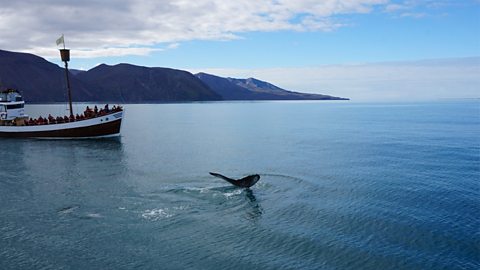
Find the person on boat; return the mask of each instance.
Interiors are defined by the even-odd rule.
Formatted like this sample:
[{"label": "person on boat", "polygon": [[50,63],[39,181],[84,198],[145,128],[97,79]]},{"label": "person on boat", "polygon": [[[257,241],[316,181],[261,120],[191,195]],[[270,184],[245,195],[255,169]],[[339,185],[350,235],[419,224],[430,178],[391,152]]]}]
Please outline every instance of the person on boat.
[{"label": "person on boat", "polygon": [[54,124],[55,119],[54,118],[50,113],[48,116],[48,120],[49,124]]},{"label": "person on boat", "polygon": [[108,114],[110,110],[109,111],[109,106],[107,103],[104,108],[105,113]]},{"label": "person on boat", "polygon": [[98,113],[98,109],[96,105],[94,107],[94,117],[97,117]]},{"label": "person on boat", "polygon": [[84,110],[84,114],[87,119],[91,117],[92,110],[90,110],[92,109],[88,107],[90,106],[87,106],[85,112]]},{"label": "person on boat", "polygon": [[63,117],[64,123],[68,123],[69,121],[69,119],[66,115]]},{"label": "person on boat", "polygon": [[114,105],[112,108],[112,112],[118,112],[122,110],[120,105]]}]

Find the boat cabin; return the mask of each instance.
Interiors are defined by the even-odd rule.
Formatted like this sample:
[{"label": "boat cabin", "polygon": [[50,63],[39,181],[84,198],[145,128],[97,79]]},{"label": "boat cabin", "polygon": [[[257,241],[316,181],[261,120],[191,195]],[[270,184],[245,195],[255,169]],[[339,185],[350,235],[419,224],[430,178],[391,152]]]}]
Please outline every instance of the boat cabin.
[{"label": "boat cabin", "polygon": [[0,122],[5,122],[28,117],[29,116],[25,115],[24,106],[25,103],[20,93],[17,90],[9,89],[8,90],[0,91]]}]

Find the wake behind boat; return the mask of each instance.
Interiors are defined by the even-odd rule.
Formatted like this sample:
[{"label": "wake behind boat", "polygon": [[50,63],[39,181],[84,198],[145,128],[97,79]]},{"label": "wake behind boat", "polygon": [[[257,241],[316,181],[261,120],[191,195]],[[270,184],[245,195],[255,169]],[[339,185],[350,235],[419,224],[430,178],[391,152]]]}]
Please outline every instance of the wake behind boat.
[{"label": "wake behind boat", "polygon": [[70,51],[65,48],[64,37],[63,36],[57,40],[57,45],[63,43],[63,49],[60,49],[61,58],[65,65],[66,78],[69,102],[70,117],[63,116],[54,117],[50,115],[44,118],[40,117],[36,119],[29,118],[24,111],[24,107],[25,103],[22,96],[17,90],[9,89],[0,92],[0,137],[19,138],[73,138],[77,139],[82,138],[98,138],[119,136],[124,112],[121,106],[115,106],[110,109],[107,104],[105,108],[98,110],[97,107],[93,110],[88,107],[83,114],[78,114],[74,115],[72,104],[68,65],[70,58]]}]

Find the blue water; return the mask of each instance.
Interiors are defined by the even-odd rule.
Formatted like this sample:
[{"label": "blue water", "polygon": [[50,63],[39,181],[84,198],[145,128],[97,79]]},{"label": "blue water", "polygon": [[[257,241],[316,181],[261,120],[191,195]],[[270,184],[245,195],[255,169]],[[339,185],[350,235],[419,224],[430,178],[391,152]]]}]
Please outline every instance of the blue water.
[{"label": "blue water", "polygon": [[[121,140],[54,141],[1,139],[0,202],[0,269],[479,269],[480,263],[480,106],[479,100],[425,103],[371,104],[347,102],[240,102],[144,105],[127,105]],[[235,178],[258,172],[262,179],[250,190],[237,189],[222,180],[209,175],[208,171],[216,171]],[[30,105],[25,109],[32,116],[65,110],[62,105]]]}]

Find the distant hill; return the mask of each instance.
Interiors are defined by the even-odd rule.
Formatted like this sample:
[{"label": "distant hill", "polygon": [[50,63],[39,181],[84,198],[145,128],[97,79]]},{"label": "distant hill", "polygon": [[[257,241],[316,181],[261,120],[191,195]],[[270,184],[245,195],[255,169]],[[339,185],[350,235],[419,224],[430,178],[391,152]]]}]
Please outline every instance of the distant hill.
[{"label": "distant hill", "polygon": [[237,85],[227,78],[219,77],[214,75],[203,73],[199,73],[195,76],[201,80],[213,90],[217,93],[225,100],[253,100],[258,99],[257,95],[248,89]]},{"label": "distant hill", "polygon": [[86,72],[87,71],[83,70],[73,69],[69,68],[70,73],[72,73],[74,75],[78,75],[78,74]]},{"label": "distant hill", "polygon": [[[229,100],[328,100],[343,99],[326,95],[302,93],[284,90],[270,83],[251,78],[245,79],[224,78],[204,73],[193,75],[186,71],[156,67],[151,68],[125,64],[111,66],[103,64],[87,71],[71,69],[70,72],[73,100],[77,102],[92,101],[107,102],[140,103]],[[65,76],[65,70],[61,67],[33,54],[12,52],[0,50],[0,90],[6,88],[14,88],[20,91],[29,103],[63,102],[67,100]]]},{"label": "distant hill", "polygon": [[102,91],[101,95],[103,100],[140,103],[145,102],[159,102],[192,101],[221,100],[221,97],[189,72],[166,68],[150,68],[126,64],[121,64],[110,66],[102,64],[86,72],[79,73],[76,78],[91,85],[95,85]]},{"label": "distant hill", "polygon": [[[154,102],[195,101],[222,100],[220,96],[214,92],[200,80],[190,73],[184,71],[165,68],[149,68],[123,64],[113,66],[101,65],[86,72],[84,71],[73,70],[70,77],[72,89],[73,101],[103,101],[129,103]],[[67,101],[67,95],[64,69],[40,57],[31,54],[12,52],[0,50],[0,88],[13,88],[18,89],[29,103],[56,102],[63,102]]]},{"label": "distant hill", "polygon": [[[57,65],[51,63],[40,57],[31,54],[11,52],[0,50],[0,87],[5,88],[13,88],[17,89],[24,94],[26,99],[30,102],[61,102],[67,100],[66,93],[65,71]],[[73,96],[74,100],[79,101],[95,100],[95,96],[90,87],[72,76],[71,81],[72,88],[75,89]]]},{"label": "distant hill", "polygon": [[195,75],[209,86],[213,90],[221,95],[223,99],[228,100],[348,100],[348,99],[326,95],[320,94],[314,94],[302,93],[285,90],[267,82],[252,78],[244,79],[226,78],[204,73],[199,73]]}]

